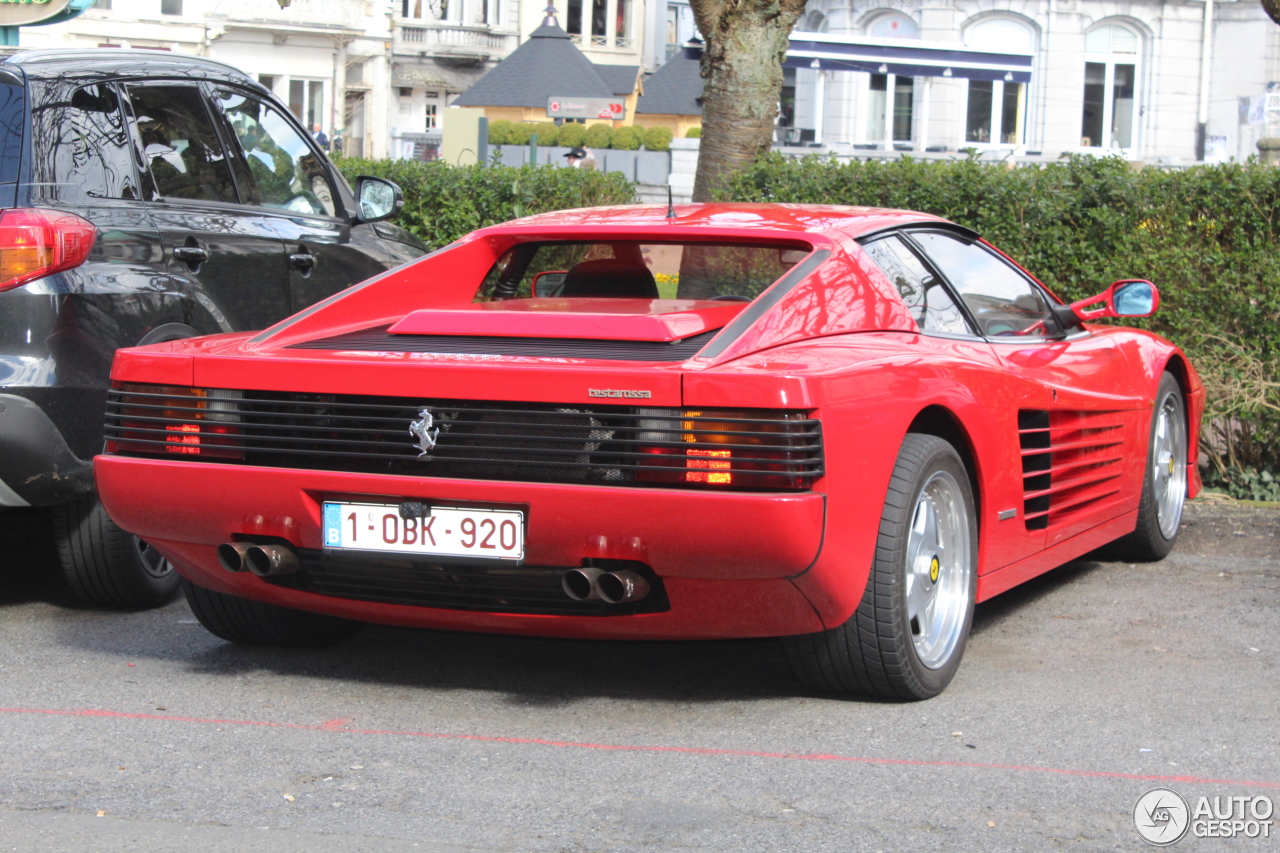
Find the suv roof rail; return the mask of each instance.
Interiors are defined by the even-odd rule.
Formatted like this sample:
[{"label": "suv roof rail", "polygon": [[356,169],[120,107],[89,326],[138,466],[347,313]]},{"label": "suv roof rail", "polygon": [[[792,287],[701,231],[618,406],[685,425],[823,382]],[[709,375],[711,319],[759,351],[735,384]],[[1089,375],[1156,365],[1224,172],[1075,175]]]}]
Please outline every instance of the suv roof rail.
[{"label": "suv roof rail", "polygon": [[245,79],[252,80],[242,69],[224,62],[206,57],[156,50],[135,49],[75,48],[50,48],[44,49],[24,50],[4,58],[3,62],[21,65],[50,62],[98,59],[140,60],[151,62],[164,62],[169,61],[185,64],[195,64],[211,66]]}]

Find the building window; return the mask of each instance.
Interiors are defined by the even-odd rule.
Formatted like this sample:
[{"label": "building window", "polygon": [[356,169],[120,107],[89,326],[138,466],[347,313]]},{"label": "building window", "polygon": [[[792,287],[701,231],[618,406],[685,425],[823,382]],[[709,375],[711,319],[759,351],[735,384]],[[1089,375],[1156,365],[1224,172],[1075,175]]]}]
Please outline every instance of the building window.
[{"label": "building window", "polygon": [[183,0],[161,0],[161,14],[179,16],[183,14]]},{"label": "building window", "polygon": [[964,142],[982,144],[1020,145],[1023,140],[1022,118],[1024,114],[1023,101],[1025,90],[1024,84],[1001,81],[969,80],[968,85],[968,99]]},{"label": "building window", "polygon": [[565,29],[567,33],[574,35],[582,35],[582,16],[583,0],[568,0],[566,11],[566,20]]},{"label": "building window", "polygon": [[[1025,143],[1026,85],[1008,80],[969,80],[967,84],[967,102],[963,144],[1021,145]],[[1035,54],[1035,33],[1026,23],[1008,18],[986,19],[966,29],[964,43],[972,49],[997,53],[1014,53]]]},{"label": "building window", "polygon": [[309,81],[293,79],[289,81],[289,96],[288,101],[290,110],[303,124],[309,130],[316,124],[325,125],[324,118],[324,83],[320,81]]},{"label": "building window", "polygon": [[607,9],[607,0],[592,0],[591,21],[591,34],[593,38],[593,43],[603,46],[607,44],[607,41],[594,41],[594,39],[603,39],[606,35]]},{"label": "building window", "polygon": [[1122,26],[1112,24],[1098,27],[1086,34],[1085,76],[1081,133],[1081,145],[1085,147],[1100,147],[1124,150],[1134,148],[1136,141],[1135,129],[1139,38],[1136,33]]},{"label": "building window", "polygon": [[[873,142],[890,141],[885,139],[886,121],[891,122],[892,142],[911,142],[912,136],[914,89],[914,78],[906,76],[879,74],[871,74],[867,129],[868,140]],[[891,112],[888,97],[891,89],[893,93]]]},{"label": "building window", "polygon": [[429,132],[438,129],[438,107],[437,103],[429,101],[425,107],[425,116],[424,129]]}]

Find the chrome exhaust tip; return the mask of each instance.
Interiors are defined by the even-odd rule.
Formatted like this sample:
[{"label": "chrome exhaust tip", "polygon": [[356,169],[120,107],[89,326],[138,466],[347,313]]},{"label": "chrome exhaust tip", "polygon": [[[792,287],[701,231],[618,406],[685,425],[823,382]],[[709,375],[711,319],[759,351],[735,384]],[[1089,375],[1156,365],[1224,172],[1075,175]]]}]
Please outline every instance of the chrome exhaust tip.
[{"label": "chrome exhaust tip", "polygon": [[604,574],[602,570],[592,567],[583,567],[567,570],[562,577],[562,588],[568,597],[577,601],[591,600],[601,598],[600,590],[597,584],[598,579]]},{"label": "chrome exhaust tip", "polygon": [[635,572],[623,570],[619,571],[603,573],[596,580],[596,586],[600,598],[609,604],[618,604],[628,602],[637,601],[647,596],[650,591],[650,584],[643,576]]},{"label": "chrome exhaust tip", "polygon": [[248,569],[245,560],[247,551],[252,547],[250,543],[232,542],[222,544],[217,547],[217,559],[222,568],[230,572],[242,572]]},{"label": "chrome exhaust tip", "polygon": [[244,563],[251,572],[260,577],[276,576],[296,573],[301,570],[301,564],[295,552],[287,547],[279,545],[250,545],[245,552]]}]

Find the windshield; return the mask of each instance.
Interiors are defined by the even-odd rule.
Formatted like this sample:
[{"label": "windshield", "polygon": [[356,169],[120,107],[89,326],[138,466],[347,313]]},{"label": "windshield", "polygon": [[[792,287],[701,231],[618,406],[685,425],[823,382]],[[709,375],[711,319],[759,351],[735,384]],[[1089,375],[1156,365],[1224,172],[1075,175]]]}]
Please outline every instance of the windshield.
[{"label": "windshield", "polygon": [[477,295],[477,301],[533,297],[576,297],[752,300],[809,254],[811,248],[803,244],[736,244],[618,241],[596,242],[525,243],[512,248],[494,265]]}]

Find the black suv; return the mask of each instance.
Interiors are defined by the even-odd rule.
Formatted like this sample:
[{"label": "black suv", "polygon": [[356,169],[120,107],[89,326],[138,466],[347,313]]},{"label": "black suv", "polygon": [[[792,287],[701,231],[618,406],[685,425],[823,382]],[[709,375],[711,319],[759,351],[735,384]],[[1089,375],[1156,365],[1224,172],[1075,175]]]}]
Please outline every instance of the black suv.
[{"label": "black suv", "polygon": [[61,565],[73,591],[89,603],[126,608],[153,606],[173,595],[179,579],[166,559],[111,523],[95,496],[91,459],[100,449],[110,367],[115,349],[200,335],[262,328],[346,287],[425,253],[426,247],[409,232],[386,222],[402,205],[399,187],[378,178],[359,178],[354,192],[294,117],[269,91],[235,68],[202,58],[117,49],[20,52],[0,63],[0,507],[51,507]]}]

